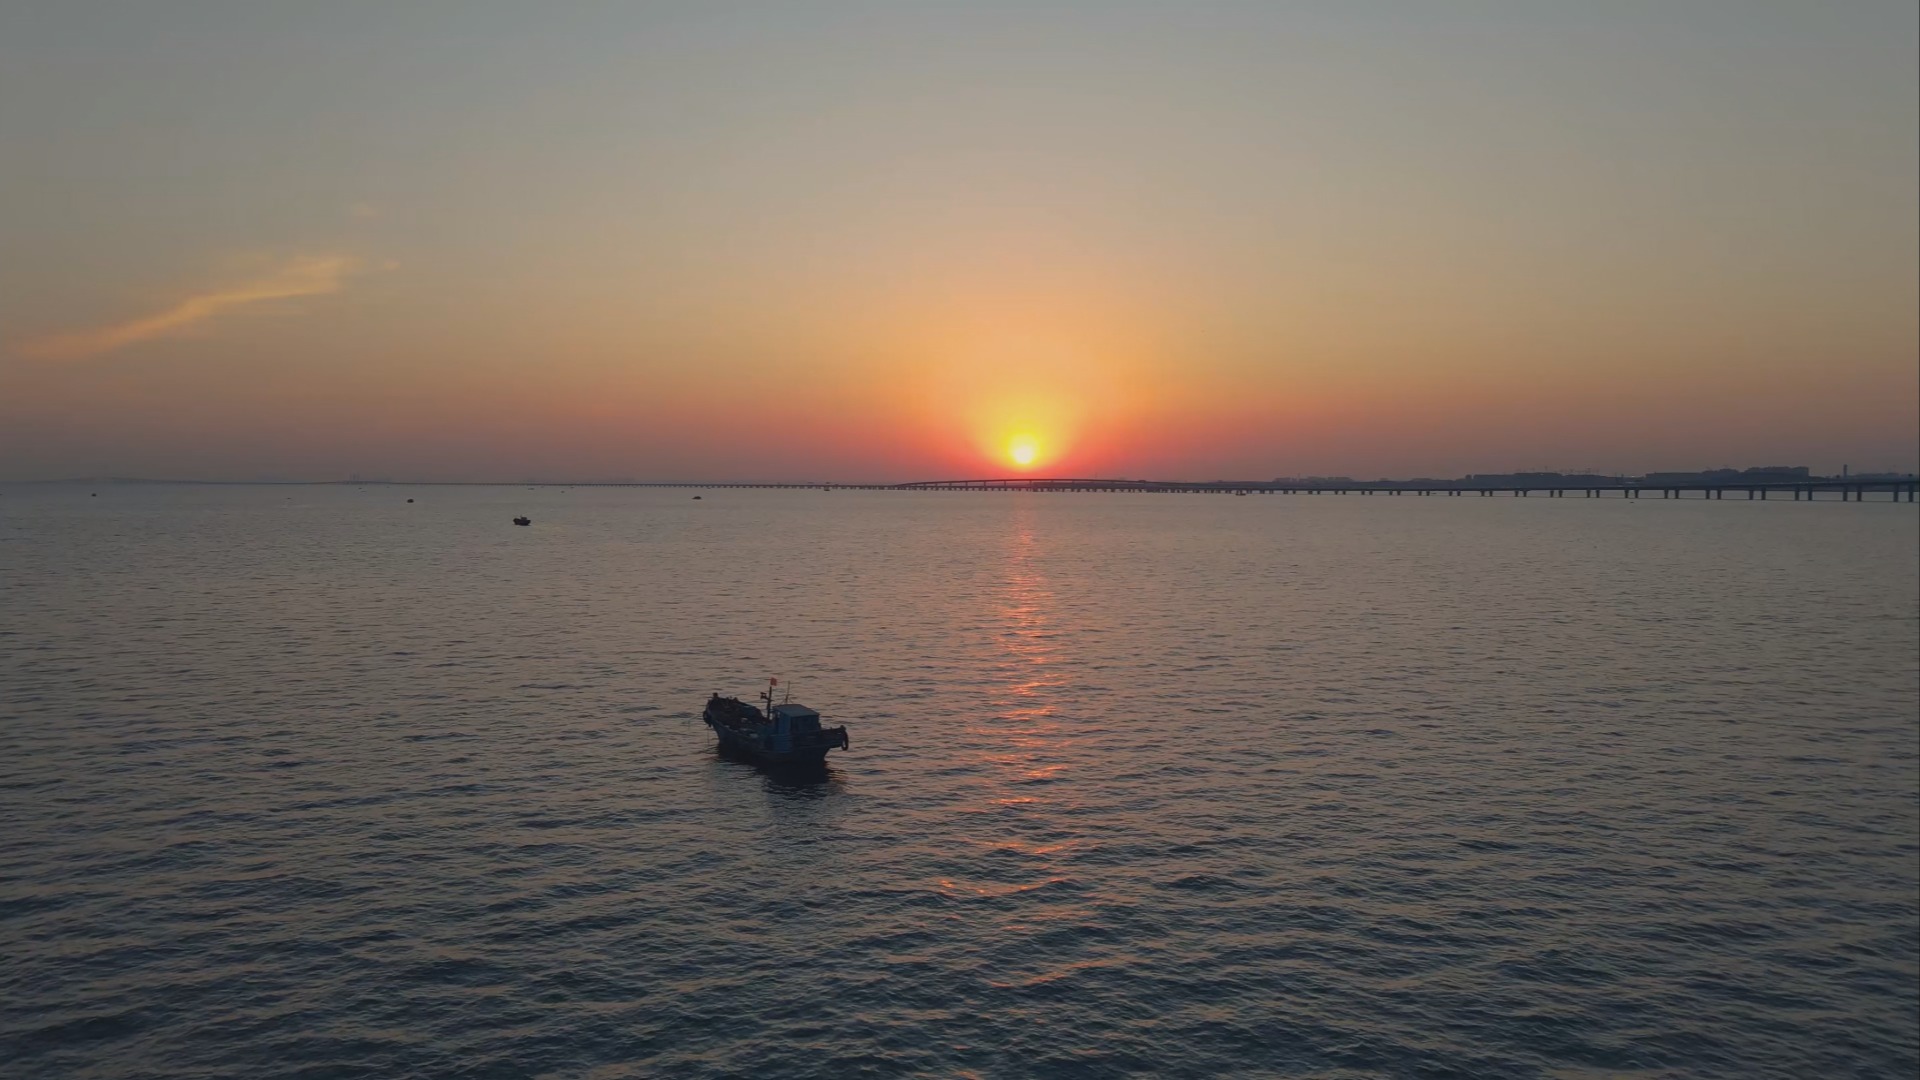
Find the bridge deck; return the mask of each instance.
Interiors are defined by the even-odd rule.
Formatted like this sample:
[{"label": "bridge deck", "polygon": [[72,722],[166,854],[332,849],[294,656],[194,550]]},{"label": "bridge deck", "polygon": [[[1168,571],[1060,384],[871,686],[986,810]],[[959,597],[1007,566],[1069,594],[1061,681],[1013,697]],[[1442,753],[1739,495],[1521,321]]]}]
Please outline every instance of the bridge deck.
[{"label": "bridge deck", "polygon": [[937,492],[972,491],[1056,493],[1074,492],[1263,495],[1270,494],[1422,496],[1526,496],[1565,497],[1574,492],[1581,497],[1645,498],[1651,491],[1668,500],[1686,497],[1723,500],[1727,492],[1745,492],[1747,500],[1777,498],[1798,501],[1838,493],[1841,501],[1866,501],[1868,493],[1887,496],[1873,501],[1920,502],[1920,479],[1824,479],[1763,483],[1741,482],[1649,483],[1623,481],[1575,485],[1563,483],[1479,485],[1467,482],[1447,483],[1256,483],[1120,480],[1089,478],[1002,478],[921,481],[892,484],[829,483],[671,482],[579,486],[629,486],[716,489],[737,488],[910,491]]}]

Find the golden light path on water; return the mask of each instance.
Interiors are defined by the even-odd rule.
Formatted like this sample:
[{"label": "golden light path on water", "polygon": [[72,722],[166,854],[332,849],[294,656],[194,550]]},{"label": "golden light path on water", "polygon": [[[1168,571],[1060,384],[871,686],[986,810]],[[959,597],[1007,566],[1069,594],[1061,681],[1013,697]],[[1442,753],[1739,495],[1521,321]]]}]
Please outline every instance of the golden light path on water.
[{"label": "golden light path on water", "polygon": [[[994,676],[1000,687],[990,702],[992,712],[969,723],[966,741],[980,747],[976,756],[986,766],[979,803],[987,811],[1046,803],[1050,797],[1028,789],[1055,779],[1068,766],[1051,759],[1063,732],[1047,693],[1064,687],[1068,678],[1056,662],[1058,646],[1050,612],[1055,596],[1036,564],[1036,540],[1031,507],[1018,507],[1007,538],[1007,549],[993,609],[1000,619],[993,632],[1000,657],[994,662]],[[999,838],[987,846],[1039,857],[1063,849],[1068,845],[1023,843]],[[994,890],[942,880],[942,887],[984,895]]]},{"label": "golden light path on water", "polygon": [[[1057,783],[1069,770],[1062,744],[1074,741],[1053,703],[1056,695],[1067,692],[1070,681],[1062,662],[1056,593],[1040,567],[1040,545],[1031,505],[1016,506],[1006,536],[1004,561],[992,608],[999,620],[993,631],[999,655],[993,666],[998,689],[990,701],[991,712],[969,725],[968,742],[974,745],[981,768],[978,817],[993,828],[992,836],[971,836],[968,843],[997,863],[1010,864],[1012,871],[973,882],[942,878],[938,885],[949,897],[994,898],[1068,887],[1073,879],[1063,860],[1086,848],[1085,838],[1008,835],[999,819],[1008,814],[1045,819],[1066,810]],[[996,932],[1014,939],[1038,936],[1095,918],[1089,906],[1070,896],[1030,907],[1003,921]],[[1066,960],[1011,967],[986,980],[995,989],[1028,992],[1073,976],[1077,970],[1110,966],[1111,960]]]}]

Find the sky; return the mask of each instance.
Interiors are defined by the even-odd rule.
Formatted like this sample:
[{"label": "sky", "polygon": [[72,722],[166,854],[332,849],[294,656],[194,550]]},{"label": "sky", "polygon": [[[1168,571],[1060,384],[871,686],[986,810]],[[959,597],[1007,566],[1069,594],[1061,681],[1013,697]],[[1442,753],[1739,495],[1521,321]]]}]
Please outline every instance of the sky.
[{"label": "sky", "polygon": [[1656,470],[1777,464],[1908,470],[1920,465],[1920,19],[1911,0],[1405,0],[553,3],[17,0],[0,10],[0,480],[88,477],[483,480],[908,480],[1020,474],[1173,479],[1428,476],[1534,469]]}]

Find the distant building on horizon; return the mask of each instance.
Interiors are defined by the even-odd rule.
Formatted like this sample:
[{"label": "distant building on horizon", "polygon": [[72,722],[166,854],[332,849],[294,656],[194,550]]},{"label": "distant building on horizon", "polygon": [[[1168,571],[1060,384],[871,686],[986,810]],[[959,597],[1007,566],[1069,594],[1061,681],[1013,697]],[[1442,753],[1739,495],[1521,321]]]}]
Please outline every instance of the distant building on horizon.
[{"label": "distant building on horizon", "polygon": [[1527,487],[1556,486],[1564,488],[1593,487],[1617,482],[1618,478],[1591,473],[1531,472],[1519,472],[1504,474],[1471,474],[1459,482],[1464,486],[1490,487],[1509,486]]},{"label": "distant building on horizon", "polygon": [[1761,466],[1739,470],[1727,468],[1686,472],[1649,472],[1643,478],[1643,482],[1652,485],[1669,484],[1722,483],[1789,483],[1811,479],[1810,468],[1806,466]]}]

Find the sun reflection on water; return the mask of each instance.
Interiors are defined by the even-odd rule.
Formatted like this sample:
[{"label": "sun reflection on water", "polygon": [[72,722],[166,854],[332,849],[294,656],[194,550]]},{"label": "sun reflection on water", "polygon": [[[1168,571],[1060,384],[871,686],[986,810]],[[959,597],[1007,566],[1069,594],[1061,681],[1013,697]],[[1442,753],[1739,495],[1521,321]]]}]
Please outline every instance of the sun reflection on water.
[{"label": "sun reflection on water", "polygon": [[1009,706],[1000,715],[1002,719],[1030,722],[1027,730],[1011,732],[1014,745],[1029,748],[1039,745],[1038,737],[1047,731],[1055,709],[1044,692],[1064,685],[1065,675],[1057,664],[1056,634],[1050,614],[1056,598],[1037,565],[1038,552],[1029,508],[1022,508],[1010,541],[1006,576],[1001,591],[999,613],[1004,623],[998,642],[1006,655],[1001,668],[1011,676],[1010,700],[998,703]]},{"label": "sun reflection on water", "polygon": [[1086,841],[1078,837],[1062,837],[1060,827],[1062,805],[1073,802],[1069,767],[1060,743],[1070,730],[1057,713],[1069,680],[1055,590],[1043,571],[1044,538],[1031,507],[1019,507],[1007,523],[1004,558],[995,588],[984,597],[990,649],[986,662],[995,685],[987,706],[965,728],[975,773],[967,812],[977,815],[978,829],[964,841],[986,861],[970,881],[951,874],[936,879],[937,890],[952,899],[1019,903],[1002,911],[1007,933],[1029,933],[1059,920],[1079,917],[1078,885],[1068,867]]}]

